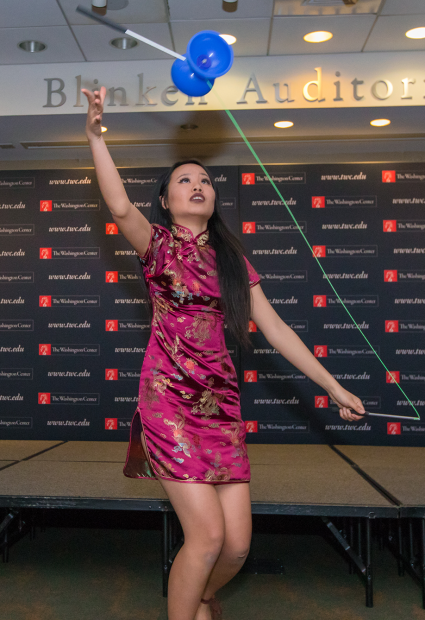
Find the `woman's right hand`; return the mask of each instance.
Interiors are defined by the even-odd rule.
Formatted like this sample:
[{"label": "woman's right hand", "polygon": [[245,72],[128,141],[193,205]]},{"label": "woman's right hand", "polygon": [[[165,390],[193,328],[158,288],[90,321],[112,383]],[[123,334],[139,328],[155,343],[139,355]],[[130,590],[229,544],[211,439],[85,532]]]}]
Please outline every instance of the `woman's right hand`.
[{"label": "woman's right hand", "polygon": [[93,138],[99,138],[102,133],[101,129],[102,125],[101,124],[103,112],[103,105],[106,94],[106,89],[103,85],[99,91],[92,91],[85,89],[81,89],[88,101],[88,109],[86,125],[86,134],[89,140]]}]

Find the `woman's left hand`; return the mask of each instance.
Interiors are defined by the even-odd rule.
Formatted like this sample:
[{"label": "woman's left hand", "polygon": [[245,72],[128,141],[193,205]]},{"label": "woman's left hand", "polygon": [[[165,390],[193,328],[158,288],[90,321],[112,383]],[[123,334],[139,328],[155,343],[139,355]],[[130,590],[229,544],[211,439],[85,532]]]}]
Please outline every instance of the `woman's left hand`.
[{"label": "woman's left hand", "polygon": [[339,384],[331,390],[328,391],[329,396],[339,408],[339,413],[342,418],[349,421],[353,421],[362,419],[364,415],[357,415],[350,410],[354,410],[360,414],[364,414],[365,410],[360,399],[353,394],[346,390]]}]

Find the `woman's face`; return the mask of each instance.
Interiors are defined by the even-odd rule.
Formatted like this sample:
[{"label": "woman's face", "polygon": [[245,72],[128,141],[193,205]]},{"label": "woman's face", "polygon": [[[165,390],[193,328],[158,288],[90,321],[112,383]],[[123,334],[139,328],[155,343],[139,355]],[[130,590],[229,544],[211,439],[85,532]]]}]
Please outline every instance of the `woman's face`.
[{"label": "woman's face", "polygon": [[214,211],[215,193],[208,175],[202,167],[196,164],[185,164],[175,169],[172,174],[169,182],[167,199],[162,198],[162,205],[170,210],[173,222],[180,223],[188,222],[198,219],[206,223],[209,219]]}]

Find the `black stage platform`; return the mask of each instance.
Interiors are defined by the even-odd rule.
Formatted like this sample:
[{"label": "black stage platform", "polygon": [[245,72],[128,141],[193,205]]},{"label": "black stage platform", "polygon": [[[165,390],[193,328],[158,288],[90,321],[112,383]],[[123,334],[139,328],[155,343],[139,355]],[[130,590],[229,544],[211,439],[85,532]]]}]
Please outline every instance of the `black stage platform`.
[{"label": "black stage platform", "polygon": [[[365,582],[367,607],[373,605],[371,526],[377,519],[400,523],[403,517],[421,519],[423,531],[425,520],[425,492],[423,482],[425,475],[425,448],[367,447],[350,446],[250,444],[248,449],[252,472],[251,491],[253,514],[298,515],[321,517],[340,547],[348,556],[351,569],[356,569]],[[104,442],[17,441],[0,441],[0,504],[5,516],[0,526],[0,541],[5,561],[8,557],[11,535],[23,509],[76,509],[157,511],[163,514],[163,589],[166,596],[168,572],[179,545],[178,525],[171,505],[158,481],[128,479],[122,473],[128,443]],[[396,547],[399,564],[413,562],[413,527],[409,561],[404,556],[401,541]],[[416,565],[411,571],[422,576]],[[424,555],[422,536],[421,567]]]}]

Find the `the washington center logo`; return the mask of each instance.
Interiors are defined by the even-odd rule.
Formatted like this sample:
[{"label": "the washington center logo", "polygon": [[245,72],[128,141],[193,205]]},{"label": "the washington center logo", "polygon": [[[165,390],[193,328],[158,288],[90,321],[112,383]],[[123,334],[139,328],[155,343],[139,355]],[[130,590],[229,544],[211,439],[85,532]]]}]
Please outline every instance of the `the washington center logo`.
[{"label": "the washington center logo", "polygon": [[314,356],[318,358],[327,357],[328,355],[327,345],[315,345],[314,348]]},{"label": "the washington center logo", "polygon": [[390,435],[400,435],[401,433],[401,423],[399,422],[389,422],[391,423],[387,423],[387,434]]},{"label": "the washington center logo", "polygon": [[118,380],[118,369],[105,369],[105,380]]},{"label": "the washington center logo", "polygon": [[257,371],[255,370],[245,370],[244,373],[244,382],[257,382]]},{"label": "the washington center logo", "polygon": [[326,257],[326,246],[324,245],[314,245],[313,248],[313,256],[318,258],[325,257]]},{"label": "the washington center logo", "polygon": [[396,182],[396,174],[395,170],[383,170],[382,173],[382,182],[385,183],[392,183]]},{"label": "the washington center logo", "polygon": [[384,270],[384,282],[397,282],[398,280],[398,271],[396,270]]},{"label": "the washington center logo", "polygon": [[43,296],[39,296],[39,307],[51,307],[51,296],[47,295],[41,295]]},{"label": "the washington center logo", "polygon": [[327,307],[327,296],[325,295],[314,295],[313,298],[313,307]]},{"label": "the washington center logo", "polygon": [[46,355],[51,355],[51,344],[39,344],[39,355],[48,356]]},{"label": "the washington center logo", "polygon": [[315,396],[315,408],[328,408],[329,406],[329,397],[327,396]]},{"label": "the washington center logo", "polygon": [[105,282],[110,283],[114,283],[118,282],[118,271],[106,271],[105,274]]},{"label": "the washington center logo", "polygon": [[255,183],[255,173],[242,173],[242,185],[254,185]]},{"label": "the washington center logo", "polygon": [[40,259],[51,259],[52,257],[52,248],[48,248],[44,247],[45,248],[40,248],[39,255]]},{"label": "the washington center logo", "polygon": [[114,235],[119,233],[118,226],[114,223],[106,223],[106,234],[113,235]]},{"label": "the washington center logo", "polygon": [[118,320],[106,320],[105,323],[105,331],[118,331]]},{"label": "the washington center logo", "polygon": [[246,421],[245,424],[246,432],[249,433],[258,432],[258,422],[256,421]]},{"label": "the washington center logo", "polygon": [[385,323],[385,332],[390,333],[395,333],[399,331],[399,321],[397,320],[386,320]]},{"label": "the washington center logo", "polygon": [[52,200],[41,200],[40,203],[40,211],[43,212],[47,212],[52,211]]},{"label": "the washington center logo", "polygon": [[383,220],[383,232],[397,232],[397,220]]},{"label": "the washington center logo", "polygon": [[248,331],[251,332],[257,332],[257,326],[255,322],[251,320],[250,319],[249,324]]},{"label": "the washington center logo", "polygon": [[116,418],[105,418],[105,430],[117,430],[118,426],[118,419]]},{"label": "the washington center logo", "polygon": [[254,234],[256,231],[256,223],[254,222],[243,222],[242,229],[243,234]]},{"label": "the washington center logo", "polygon": [[325,197],[323,196],[312,196],[312,208],[325,208]]},{"label": "the washington center logo", "polygon": [[399,384],[400,382],[400,371],[386,371],[386,383],[395,383]]},{"label": "the washington center logo", "polygon": [[51,393],[38,393],[38,404],[44,405],[49,404],[51,403],[50,394]]}]

